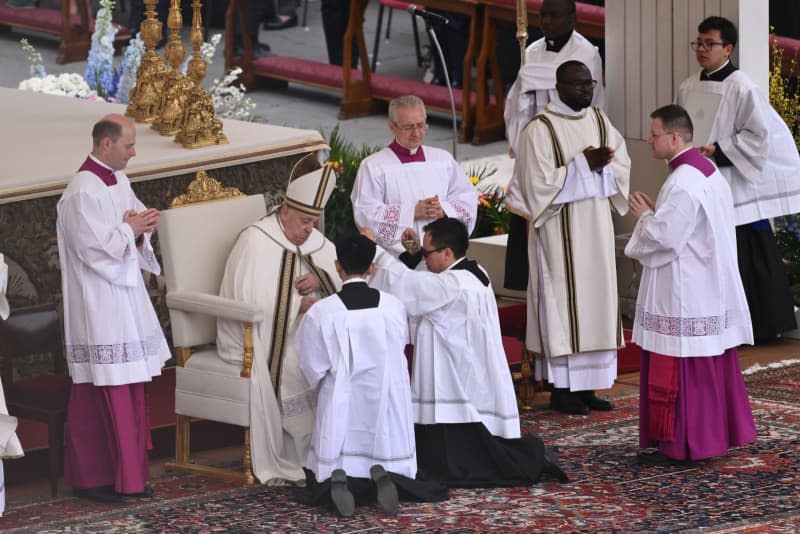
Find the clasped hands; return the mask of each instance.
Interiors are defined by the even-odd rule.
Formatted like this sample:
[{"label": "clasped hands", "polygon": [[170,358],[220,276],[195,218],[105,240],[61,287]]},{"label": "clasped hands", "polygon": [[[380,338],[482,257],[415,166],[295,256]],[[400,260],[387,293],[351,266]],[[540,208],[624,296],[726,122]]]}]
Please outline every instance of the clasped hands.
[{"label": "clasped hands", "polygon": [[131,228],[136,239],[144,233],[152,233],[157,227],[160,221],[160,211],[155,208],[151,208],[138,212],[135,210],[127,210],[123,215],[123,222],[128,224]]},{"label": "clasped hands", "polygon": [[414,213],[414,219],[436,219],[444,217],[444,212],[437,194],[432,197],[422,199],[417,202]]},{"label": "clasped hands", "polygon": [[610,164],[614,157],[615,151],[613,148],[605,146],[597,148],[589,147],[584,149],[583,153],[587,161],[589,167],[592,171],[597,172],[601,171],[606,165]]},{"label": "clasped hands", "polygon": [[648,211],[655,211],[655,204],[645,193],[636,191],[638,192],[631,193],[629,197],[628,202],[630,213],[638,219],[643,214]]}]

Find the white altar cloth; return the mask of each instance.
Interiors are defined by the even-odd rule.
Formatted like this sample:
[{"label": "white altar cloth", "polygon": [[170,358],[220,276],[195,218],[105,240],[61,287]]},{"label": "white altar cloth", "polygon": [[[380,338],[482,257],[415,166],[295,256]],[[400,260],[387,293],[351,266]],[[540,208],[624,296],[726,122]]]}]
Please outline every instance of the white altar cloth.
[{"label": "white altar cloth", "polygon": [[[125,113],[126,105],[0,88],[0,204],[32,198],[61,194],[68,181],[91,150],[91,130],[94,123],[108,113]],[[132,159],[125,172],[133,183],[169,176],[236,165],[313,151],[328,147],[318,131],[290,128],[265,124],[223,119],[224,130],[230,144],[191,149],[184,148],[170,137],[163,136],[151,129],[149,124],[137,123],[136,157]]]}]

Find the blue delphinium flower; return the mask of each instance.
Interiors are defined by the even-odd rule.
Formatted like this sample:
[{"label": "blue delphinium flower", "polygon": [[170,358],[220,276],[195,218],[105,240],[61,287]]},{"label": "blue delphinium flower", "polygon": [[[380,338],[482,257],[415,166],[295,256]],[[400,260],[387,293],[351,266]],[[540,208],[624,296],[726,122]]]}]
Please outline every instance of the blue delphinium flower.
[{"label": "blue delphinium flower", "polygon": [[145,48],[144,44],[137,32],[136,38],[132,39],[124,52],[120,68],[120,75],[117,87],[116,96],[116,100],[121,103],[130,103],[130,92],[136,85],[137,74]]},{"label": "blue delphinium flower", "polygon": [[84,77],[89,85],[96,91],[98,95],[106,99],[114,97],[116,93],[116,75],[113,64],[114,50],[113,45],[117,29],[112,23],[111,15],[114,7],[114,0],[100,0],[100,5],[95,22],[95,30],[92,35],[91,44]]}]

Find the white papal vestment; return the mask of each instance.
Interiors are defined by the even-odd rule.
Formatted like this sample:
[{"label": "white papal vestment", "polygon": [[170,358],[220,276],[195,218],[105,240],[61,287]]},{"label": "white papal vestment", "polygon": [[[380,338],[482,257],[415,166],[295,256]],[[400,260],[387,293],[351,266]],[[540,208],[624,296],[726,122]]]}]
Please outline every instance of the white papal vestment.
[{"label": "white papal vestment", "polygon": [[[600,109],[591,107],[575,112],[558,100],[554,101],[526,127],[519,145],[518,163],[524,171],[521,180],[529,223],[528,249],[530,272],[527,295],[528,309],[526,344],[528,349],[545,358],[537,358],[537,378],[545,378],[559,388],[569,388],[573,391],[609,388],[616,376],[616,350],[623,344],[617,292],[615,246],[612,210],[624,215],[627,210],[630,162],[623,138]],[[612,162],[600,172],[591,172],[583,152],[586,147],[609,146],[616,151]]]},{"label": "white papal vestment", "polygon": [[315,304],[304,317],[298,336],[298,348],[301,371],[312,388],[319,386],[319,397],[313,437],[309,451],[307,467],[315,473],[317,481],[321,482],[329,478],[333,470],[342,469],[351,477],[370,478],[370,468],[379,463],[385,470],[414,479],[417,469],[410,387],[404,350],[408,340],[408,329],[405,309],[398,299],[381,291],[378,307],[348,310],[337,294]]},{"label": "white papal vestment", "polygon": [[437,195],[445,215],[462,220],[470,234],[476,225],[477,207],[477,192],[459,165],[447,151],[428,146],[422,146],[426,161],[402,163],[396,154],[388,147],[364,159],[360,165],[351,196],[355,222],[358,228],[370,228],[375,235],[377,244],[397,257],[405,251],[399,238],[406,228],[413,228],[420,237],[423,233],[422,228],[434,219],[414,219],[414,213],[417,201]]},{"label": "white papal vestment", "polygon": [[[335,248],[317,229],[298,247],[287,240],[275,212],[246,229],[241,233],[228,258],[220,291],[221,296],[261,306],[266,314],[264,320],[253,333],[254,353],[250,396],[251,446],[254,475],[263,483],[277,484],[306,479],[303,470],[313,427],[316,392],[308,386],[300,371],[297,359],[296,334],[301,318],[299,310],[302,297],[293,284],[297,277],[314,270],[322,282],[323,291],[312,296],[323,297],[335,292],[338,282],[334,266]],[[243,330],[240,322],[219,320],[217,341],[218,351],[222,359],[241,364],[243,356]]]},{"label": "white papal vestment", "polygon": [[376,255],[376,269],[370,284],[397,297],[405,306],[410,317],[417,322],[416,332],[412,336],[414,355],[411,387],[415,423],[422,424],[481,422],[493,435],[505,438],[520,438],[520,428],[517,405],[510,373],[501,339],[496,300],[490,286],[485,285],[471,272],[458,268],[459,260],[447,270],[438,274],[412,270],[380,249]]},{"label": "white papal vestment", "polygon": [[73,177],[58,203],[57,233],[62,278],[66,356],[73,383],[92,383],[97,386],[114,386],[148,381],[161,373],[161,368],[171,355],[142,276],[141,269],[158,275],[160,269],[150,243],[150,235],[145,233],[141,245],[137,246],[131,227],[122,220],[127,210],[143,211],[145,207],[136,197],[125,174],[119,171],[115,172],[116,184],[108,186],[94,173],[83,169]]}]

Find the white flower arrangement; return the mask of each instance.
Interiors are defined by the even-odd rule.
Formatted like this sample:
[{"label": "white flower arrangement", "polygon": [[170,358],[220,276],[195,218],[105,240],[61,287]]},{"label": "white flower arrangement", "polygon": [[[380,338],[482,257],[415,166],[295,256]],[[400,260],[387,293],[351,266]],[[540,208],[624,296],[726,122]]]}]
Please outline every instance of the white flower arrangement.
[{"label": "white flower arrangement", "polygon": [[244,86],[240,84],[237,86],[233,84],[243,70],[239,67],[234,67],[221,79],[214,79],[211,84],[208,91],[211,97],[216,111],[219,117],[243,120],[251,120],[252,112],[257,105],[246,95]]},{"label": "white flower arrangement", "polygon": [[[145,51],[144,43],[138,34],[125,49],[118,79],[113,64],[113,45],[116,29],[110,21],[114,0],[100,0],[101,8],[98,12],[85,78],[76,73],[68,73],[57,76],[46,75],[41,56],[25,38],[19,42],[28,55],[32,77],[19,83],[18,89],[49,94],[108,100],[129,103],[129,92],[136,86],[136,75]],[[254,120],[252,113],[257,106],[246,94],[243,84],[233,85],[243,69],[236,66],[221,79],[214,79],[208,90],[217,113],[219,117],[250,121]],[[222,36],[215,33],[209,41],[201,45],[201,57],[208,64],[212,63]],[[181,70],[186,72],[188,57]]]},{"label": "white flower arrangement", "polygon": [[82,76],[76,73],[65,73],[58,75],[46,75],[42,78],[34,76],[19,83],[18,89],[42,93],[46,94],[88,98],[96,96],[96,92],[91,89]]}]

